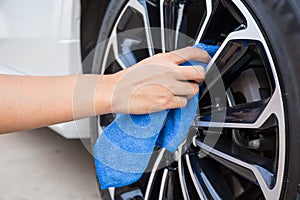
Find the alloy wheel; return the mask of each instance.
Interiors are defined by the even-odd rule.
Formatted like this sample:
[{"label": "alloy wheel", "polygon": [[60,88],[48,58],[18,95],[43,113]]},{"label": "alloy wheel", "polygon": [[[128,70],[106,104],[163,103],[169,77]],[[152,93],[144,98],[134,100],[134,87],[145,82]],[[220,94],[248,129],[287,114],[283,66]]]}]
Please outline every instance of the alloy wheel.
[{"label": "alloy wheel", "polygon": [[[275,59],[272,55],[271,48],[265,35],[252,12],[241,0],[206,0],[184,1],[129,0],[122,8],[110,33],[103,59],[99,65],[101,74],[113,73],[126,68],[145,58],[161,52],[165,52],[202,42],[207,44],[220,45],[220,49],[212,59],[207,68],[206,80],[201,89],[201,94],[199,98],[199,112],[184,143],[180,147],[175,156],[163,150],[155,155],[150,174],[146,173],[141,186],[136,195],[149,199],[278,199],[281,193],[284,182],[284,175],[286,150],[285,115],[280,83],[276,69]],[[109,114],[98,117],[99,134],[113,120],[114,114]],[[112,199],[116,194],[116,189],[110,189]],[[169,164],[165,166],[167,160]],[[136,191],[136,186],[132,190]]]}]

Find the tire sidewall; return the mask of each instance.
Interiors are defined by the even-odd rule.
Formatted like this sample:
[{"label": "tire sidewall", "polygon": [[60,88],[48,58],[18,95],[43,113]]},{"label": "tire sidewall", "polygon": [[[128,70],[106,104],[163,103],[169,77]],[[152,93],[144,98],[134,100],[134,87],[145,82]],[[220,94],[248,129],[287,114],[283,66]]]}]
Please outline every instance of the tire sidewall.
[{"label": "tire sidewall", "polygon": [[283,188],[281,194],[281,199],[297,199],[297,189],[300,179],[299,175],[300,169],[300,154],[298,153],[300,149],[300,132],[298,119],[300,119],[300,94],[299,90],[300,78],[300,51],[298,50],[300,43],[300,25],[297,26],[297,21],[300,22],[300,17],[298,13],[300,12],[299,7],[294,7],[297,2],[293,0],[273,1],[249,0],[244,0],[249,9],[256,17],[257,23],[259,24],[265,35],[272,54],[275,59],[275,64],[279,80],[281,86],[282,98],[284,103],[285,113],[286,135],[286,154],[284,180]]}]

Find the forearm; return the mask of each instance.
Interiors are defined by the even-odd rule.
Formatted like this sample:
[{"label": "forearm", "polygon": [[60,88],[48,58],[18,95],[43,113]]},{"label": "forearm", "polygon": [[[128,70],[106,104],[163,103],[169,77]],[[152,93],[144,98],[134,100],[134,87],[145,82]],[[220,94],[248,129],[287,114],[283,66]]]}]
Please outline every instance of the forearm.
[{"label": "forearm", "polygon": [[108,93],[113,80],[110,76],[89,75],[50,77],[13,76],[9,75],[0,75],[0,133],[9,132],[46,126],[53,124],[70,121],[72,120],[110,112],[110,96]]},{"label": "forearm", "polygon": [[41,127],[96,115],[114,112],[119,113],[144,114],[152,112],[157,112],[162,110],[183,107],[187,104],[188,99],[198,93],[199,88],[197,82],[203,81],[204,77],[204,69],[199,66],[193,66],[181,67],[177,65],[191,59],[207,63],[210,59],[208,53],[199,49],[188,47],[186,48],[164,54],[158,54],[142,61],[127,69],[111,75],[80,75],[53,77],[18,76],[8,75],[0,75],[0,133],[10,132]]}]

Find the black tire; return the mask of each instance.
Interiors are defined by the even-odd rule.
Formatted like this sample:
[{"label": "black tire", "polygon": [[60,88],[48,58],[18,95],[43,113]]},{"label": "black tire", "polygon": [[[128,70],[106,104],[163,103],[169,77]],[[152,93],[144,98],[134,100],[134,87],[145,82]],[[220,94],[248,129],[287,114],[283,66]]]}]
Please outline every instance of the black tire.
[{"label": "black tire", "polygon": [[92,69],[92,73],[97,74],[99,74],[101,65],[104,55],[104,53],[106,49],[104,48],[108,38],[114,25],[117,18],[120,12],[126,3],[126,1],[118,0],[111,0],[105,14],[99,33],[98,40],[97,44],[102,44],[97,48],[96,46],[96,49],[93,67]]},{"label": "black tire", "polygon": [[276,1],[271,1],[249,0],[248,4],[251,9],[258,16],[259,22],[263,28],[271,46],[277,62],[277,67],[283,87],[283,97],[286,102],[286,121],[288,125],[286,130],[287,144],[286,170],[285,179],[286,184],[285,188],[282,192],[282,199],[300,199],[300,157],[299,153],[300,141],[300,129],[298,120],[300,116],[300,110],[298,109],[300,105],[300,90],[299,86],[300,80],[300,52],[297,46],[300,45],[300,2],[296,0]]},{"label": "black tire", "polygon": [[[274,1],[262,0],[241,0],[251,12],[260,28],[264,34],[273,57],[275,64],[283,96],[286,128],[286,155],[283,187],[282,187],[280,199],[300,199],[300,152],[300,130],[299,126],[300,112],[300,52],[299,48],[300,44],[300,1],[296,0],[278,0]],[[115,23],[127,1],[119,0],[111,0],[106,12],[100,31],[98,39],[98,44],[104,41],[108,39]],[[104,57],[106,46],[102,44],[96,48],[92,73],[99,74]],[[97,121],[95,119],[92,129],[92,144],[94,144],[97,137]],[[102,199],[111,199],[107,190],[101,191]],[[119,191],[128,191],[125,187]],[[145,184],[144,179],[139,184]]]}]

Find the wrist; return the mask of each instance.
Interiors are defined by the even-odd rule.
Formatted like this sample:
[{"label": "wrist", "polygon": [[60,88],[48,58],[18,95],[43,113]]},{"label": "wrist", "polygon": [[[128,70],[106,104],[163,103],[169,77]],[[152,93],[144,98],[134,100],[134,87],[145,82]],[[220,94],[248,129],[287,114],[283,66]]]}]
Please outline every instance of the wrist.
[{"label": "wrist", "polygon": [[113,111],[113,107],[112,103],[114,87],[116,86],[118,80],[118,76],[116,74],[112,74],[110,75],[100,75],[99,79],[98,84],[95,95],[95,108],[97,115],[102,114],[112,113]]}]

